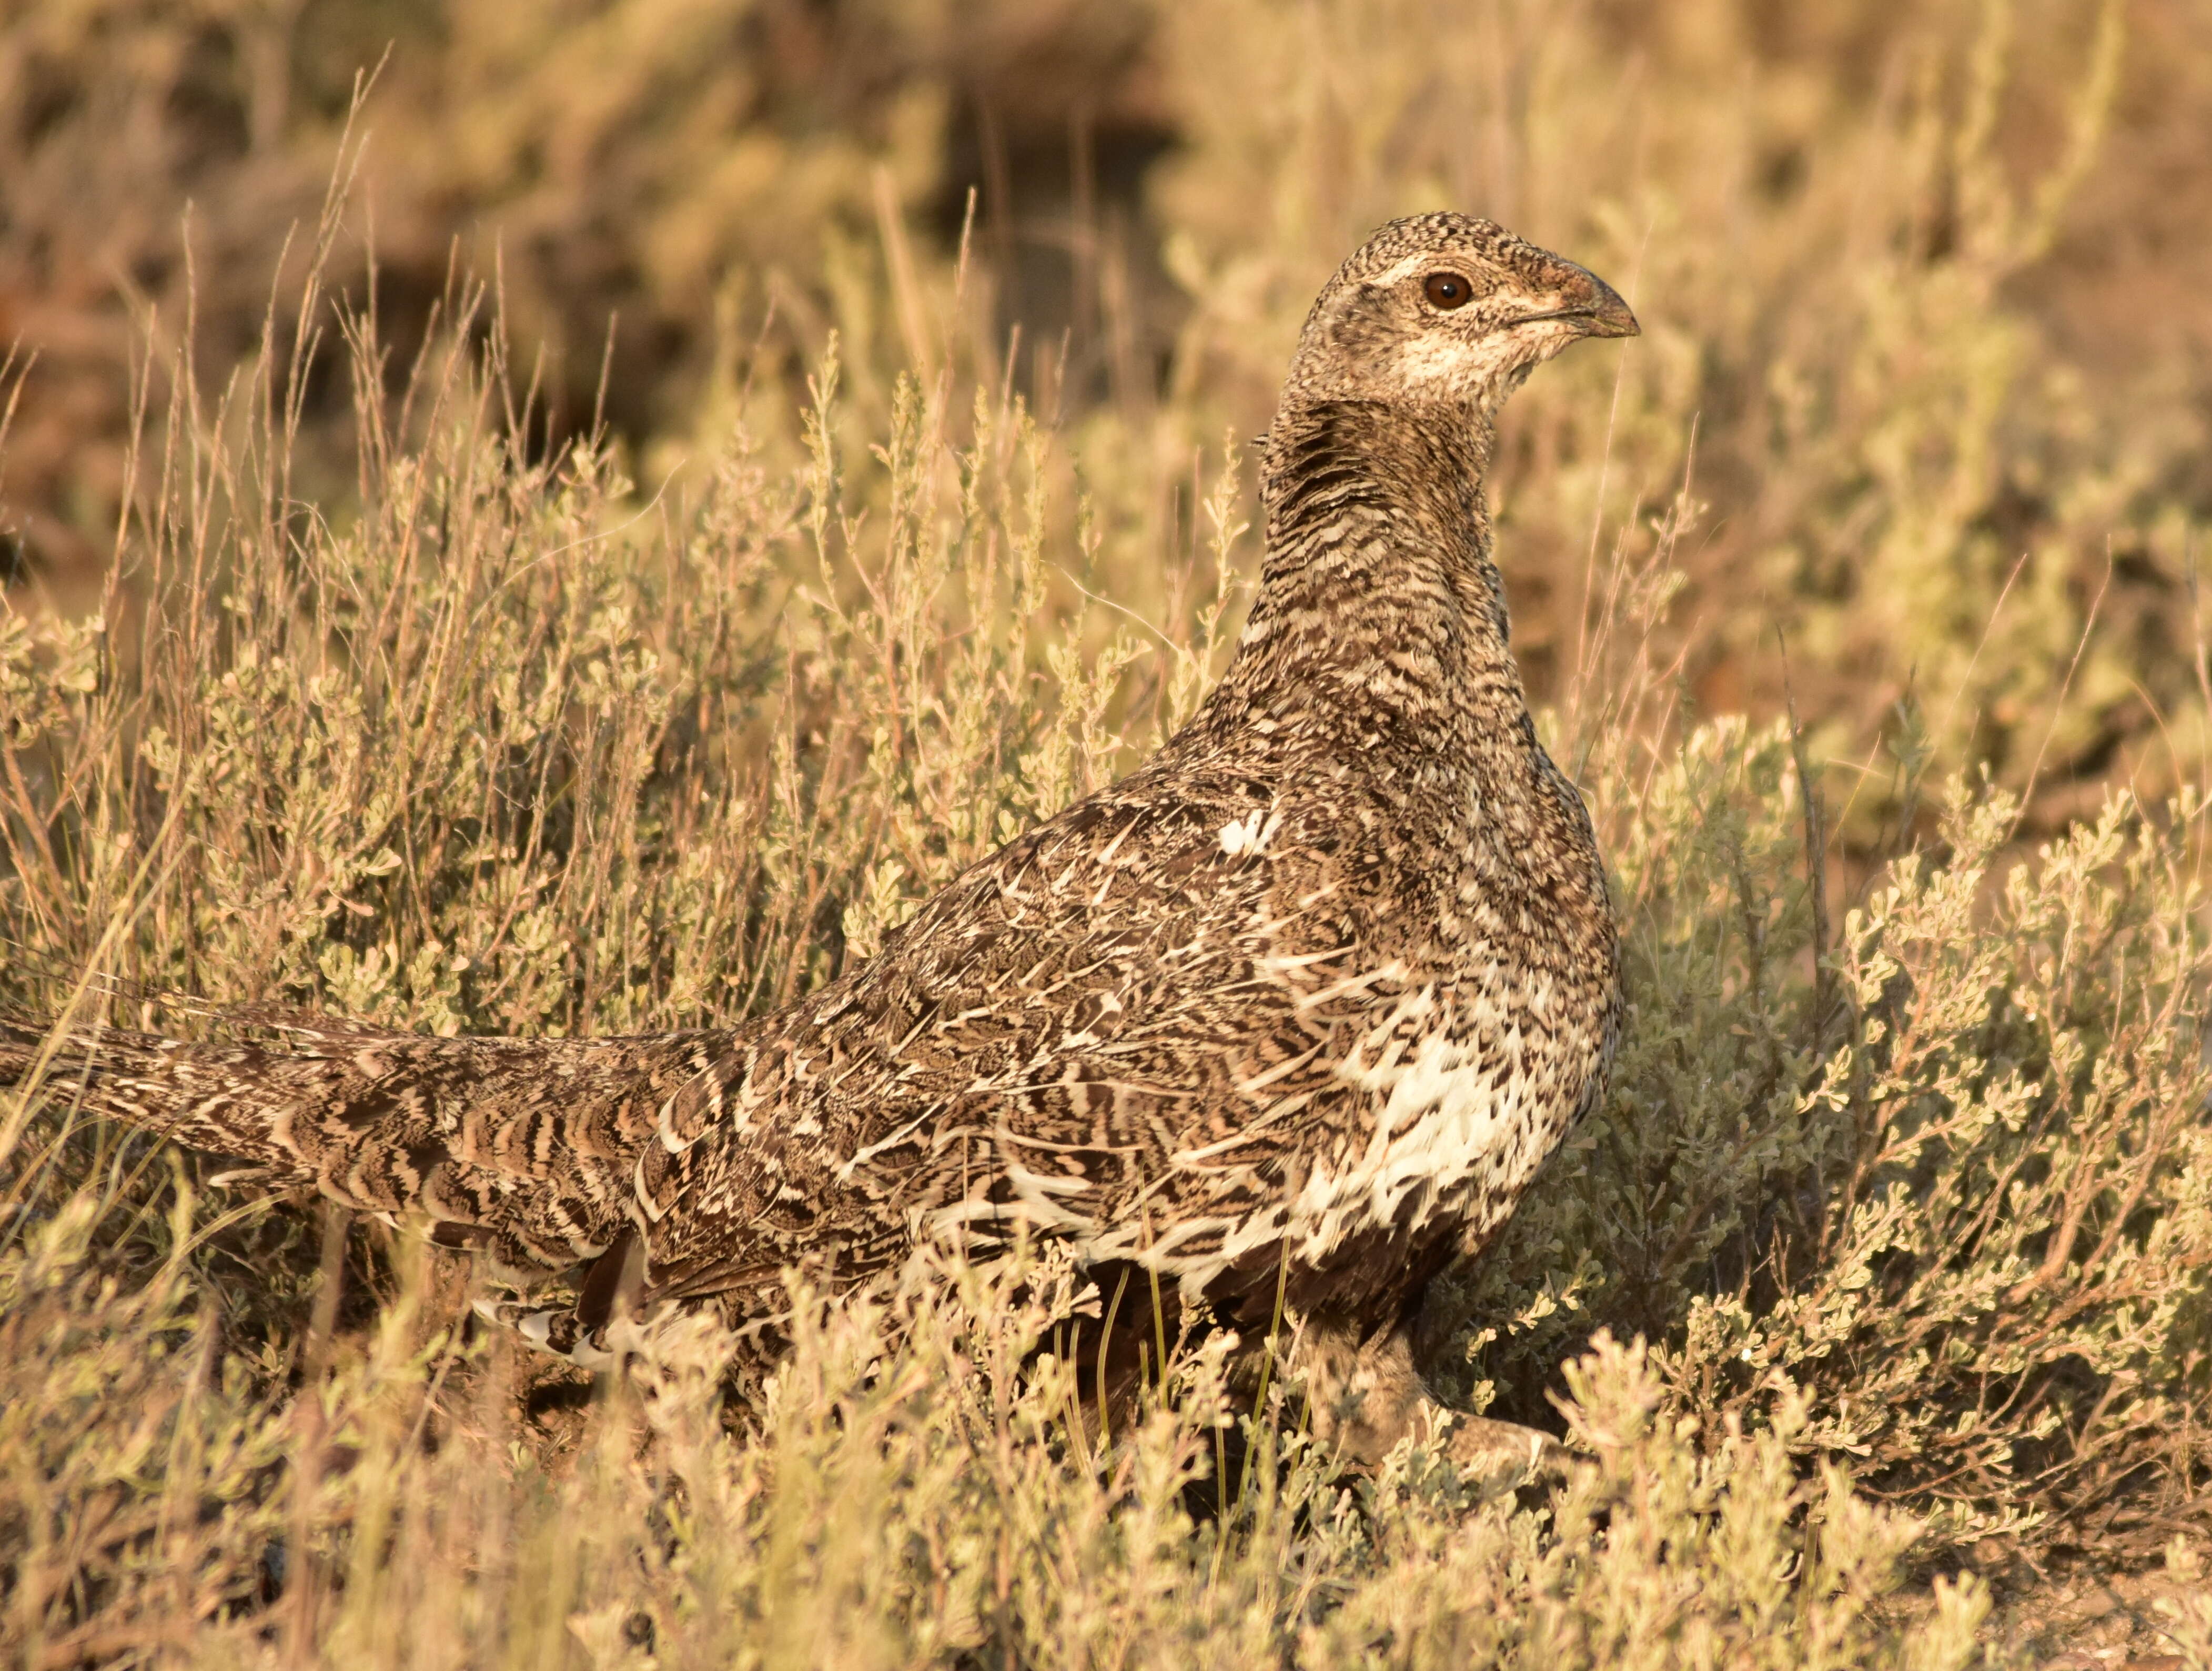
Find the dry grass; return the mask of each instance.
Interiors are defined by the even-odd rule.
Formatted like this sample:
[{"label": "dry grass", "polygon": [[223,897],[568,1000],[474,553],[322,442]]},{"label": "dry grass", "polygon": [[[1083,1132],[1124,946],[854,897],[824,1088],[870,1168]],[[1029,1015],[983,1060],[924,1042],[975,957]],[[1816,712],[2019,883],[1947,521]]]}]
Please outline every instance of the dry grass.
[{"label": "dry grass", "polygon": [[[787,158],[772,171],[787,250],[699,255],[761,280],[659,416],[578,437],[574,395],[536,376],[533,257],[516,256],[507,293],[365,280],[362,196],[334,197],[242,343],[146,316],[97,513],[112,517],[96,615],[13,597],[0,620],[0,1003],[217,1027],[224,1005],[299,1004],[434,1031],[608,1032],[754,1014],[817,985],[969,858],[1125,767],[1192,707],[1233,637],[1254,556],[1248,468],[1219,437],[1253,416],[1320,269],[1383,213],[1474,199],[1635,285],[1651,334],[1613,362],[1570,355],[1516,405],[1499,522],[1547,738],[1592,797],[1627,918],[1633,1024],[1611,1097],[1485,1260],[1453,1275],[1464,1323],[1433,1361],[1471,1403],[1569,1432],[1588,1460],[1559,1492],[1485,1503],[1423,1446],[1370,1483],[1335,1480],[1300,1437],[1296,1387],[1224,1429],[1218,1359],[1191,1353],[1135,1430],[1099,1438],[1045,1352],[1077,1286],[921,1268],[860,1303],[821,1309],[765,1411],[718,1408],[711,1339],[677,1328],[619,1384],[567,1382],[462,1322],[471,1275],[398,1232],[222,1188],[199,1162],[72,1115],[65,1084],[0,1109],[0,1644],[23,1663],[1970,1665],[2007,1662],[1987,1609],[2024,1574],[2092,1559],[2198,1571],[2212,1131],[2206,1126],[2203,653],[2184,603],[2205,514],[2187,471],[2189,392],[2101,409],[2033,292],[2130,76],[2095,11],[1984,10],[1896,48],[1765,39],[1687,0],[1662,30],[1416,5],[1272,15],[1229,0],[1164,21],[1152,51],[1185,141],[1146,200],[1188,298],[1155,381],[1133,222],[1074,221],[1091,289],[1065,351],[1009,353],[988,207],[965,267],[900,214],[921,175],[876,174],[865,126],[821,185]],[[619,149],[660,97],[678,137],[623,164],[641,235],[686,221],[699,137],[665,78],[698,39],[620,26],[475,58],[451,40],[515,145],[576,52],[641,55],[579,131]],[[0,457],[11,483],[52,418],[34,366]],[[1705,714],[1781,689],[1778,617],[1806,726]],[[1891,705],[1886,765],[1820,770]],[[2203,1609],[2184,1599],[2164,1624],[2191,1664],[2212,1662]],[[599,175],[587,145],[540,208],[580,214]],[[66,46],[99,9],[9,24]],[[2040,508],[1998,514],[2031,475]]]}]

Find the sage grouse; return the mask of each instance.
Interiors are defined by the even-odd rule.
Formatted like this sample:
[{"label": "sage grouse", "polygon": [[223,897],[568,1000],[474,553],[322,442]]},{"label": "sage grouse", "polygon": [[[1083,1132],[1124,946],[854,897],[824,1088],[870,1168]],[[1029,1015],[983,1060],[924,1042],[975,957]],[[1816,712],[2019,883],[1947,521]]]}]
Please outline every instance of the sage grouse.
[{"label": "sage grouse", "polygon": [[[483,1245],[511,1273],[570,1273],[574,1305],[531,1316],[534,1337],[590,1360],[615,1316],[708,1303],[732,1324],[735,1354],[773,1361],[783,1271],[805,1263],[838,1288],[866,1280],[933,1237],[987,1252],[1017,1232],[1062,1240],[1103,1290],[1133,1273],[1165,1294],[1258,1338],[1285,1312],[1294,1322],[1317,1421],[1353,1461],[1375,1461],[1424,1409],[1407,1341],[1426,1285],[1445,1260],[1491,1237],[1599,1089],[1618,1024],[1616,929],[1589,817],[1536,738],[1512,654],[1484,494],[1496,412],[1533,368],[1581,337],[1634,335],[1629,307],[1591,273],[1481,220],[1437,213],[1385,225],[1327,283],[1308,316],[1265,447],[1265,568],[1233,661],[1196,716],[1141,768],[964,870],[860,965],[787,1010],[725,1030],[599,1040],[449,1039],[313,1027],[274,1047],[195,1044],[107,1031],[74,1048],[72,1079],[93,1110],[260,1165],[360,1210],[425,1212],[442,1241]],[[0,1050],[0,1075],[23,1073],[39,1042],[20,1030]]]}]

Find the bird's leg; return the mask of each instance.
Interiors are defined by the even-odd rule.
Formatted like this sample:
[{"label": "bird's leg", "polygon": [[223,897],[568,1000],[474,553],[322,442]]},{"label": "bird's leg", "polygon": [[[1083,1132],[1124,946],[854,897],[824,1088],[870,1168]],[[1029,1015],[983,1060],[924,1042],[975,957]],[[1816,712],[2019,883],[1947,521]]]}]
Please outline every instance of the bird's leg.
[{"label": "bird's leg", "polygon": [[1492,1487],[1504,1488],[1562,1469],[1570,1454],[1554,1438],[1530,1427],[1447,1410],[1434,1396],[1414,1365],[1410,1331],[1403,1326],[1376,1333],[1363,1343],[1352,1326],[1310,1316],[1302,1323],[1294,1351],[1305,1378],[1313,1435],[1348,1464],[1370,1471],[1380,1464],[1401,1439],[1425,1437],[1449,1419],[1445,1451],[1465,1474]]},{"label": "bird's leg", "polygon": [[1294,1347],[1294,1364],[1304,1373],[1311,1431],[1316,1440],[1347,1464],[1369,1470],[1378,1465],[1401,1439],[1419,1432],[1421,1407],[1429,1399],[1428,1389],[1413,1366],[1409,1341],[1402,1330],[1381,1331],[1362,1342],[1352,1326],[1311,1315],[1301,1321]]}]

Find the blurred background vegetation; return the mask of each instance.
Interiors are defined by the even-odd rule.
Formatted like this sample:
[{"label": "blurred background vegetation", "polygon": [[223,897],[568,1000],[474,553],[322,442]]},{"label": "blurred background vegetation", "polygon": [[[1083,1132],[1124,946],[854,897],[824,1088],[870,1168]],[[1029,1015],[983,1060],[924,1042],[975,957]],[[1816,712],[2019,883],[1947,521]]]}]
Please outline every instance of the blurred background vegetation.
[{"label": "blurred background vegetation", "polygon": [[[895,368],[962,368],[1027,397],[1104,477],[1145,483],[1100,505],[1157,544],[1190,516],[1192,451],[1261,429],[1305,302],[1337,258],[1382,218],[1444,204],[1487,214],[1596,268],[1631,295],[1648,333],[1624,355],[1572,356],[1516,404],[1496,492],[1521,649],[1537,696],[1557,701],[1588,655],[1609,574],[1635,568],[1664,524],[1680,586],[1661,623],[1696,709],[1773,713],[1793,694],[1857,848],[1892,826],[1897,757],[1984,761],[2052,829],[2123,780],[2158,796],[2208,747],[2195,571],[2212,512],[2212,13],[2194,0],[1217,0],[1180,5],[869,0],[15,0],[0,11],[0,338],[23,350],[0,476],[1,564],[13,591],[88,608],[112,550],[135,395],[189,327],[195,372],[211,388],[259,341],[280,268],[297,284],[363,68],[378,65],[331,271],[358,305],[373,246],[377,315],[395,387],[465,272],[494,276],[518,383],[535,386],[538,449],[605,422],[647,501],[745,424],[769,445],[795,442],[792,398],[835,330],[863,418],[880,417]],[[306,386],[294,490],[342,517],[354,482],[347,379],[325,364]],[[1116,599],[1143,611],[1159,588],[1138,564]]]}]

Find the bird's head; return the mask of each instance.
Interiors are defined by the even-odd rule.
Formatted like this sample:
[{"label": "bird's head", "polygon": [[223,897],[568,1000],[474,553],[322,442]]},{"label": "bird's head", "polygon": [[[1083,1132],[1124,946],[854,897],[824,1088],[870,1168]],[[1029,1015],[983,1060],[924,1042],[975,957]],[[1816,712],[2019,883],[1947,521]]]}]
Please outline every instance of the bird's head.
[{"label": "bird's head", "polygon": [[1535,367],[1580,337],[1636,336],[1640,327],[1620,295],[1585,269],[1525,241],[1488,221],[1449,212],[1396,220],[1380,228],[1346,261],[1319,295],[1306,320],[1285,388],[1285,404],[1337,400],[1454,404],[1492,409]]}]

